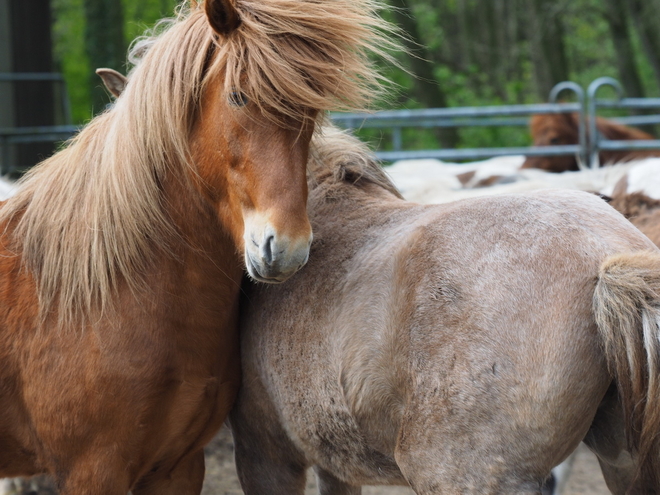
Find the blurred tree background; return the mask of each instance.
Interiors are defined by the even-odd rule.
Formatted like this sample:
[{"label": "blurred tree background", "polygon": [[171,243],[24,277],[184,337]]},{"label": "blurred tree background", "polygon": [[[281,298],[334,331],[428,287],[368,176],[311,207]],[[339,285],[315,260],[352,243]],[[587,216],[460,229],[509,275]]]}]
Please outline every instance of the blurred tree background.
[{"label": "blurred tree background", "polygon": [[[628,96],[659,96],[660,90],[660,0],[386,0],[391,7],[384,15],[400,25],[410,38],[407,44],[411,55],[401,55],[401,64],[418,77],[391,67],[383,67],[384,73],[398,85],[391,99],[380,104],[380,108],[406,108],[476,106],[544,102],[553,84],[570,79],[585,87],[598,76],[611,76],[621,81]],[[52,0],[54,23],[55,62],[68,81],[75,123],[84,123],[110,100],[93,72],[96,67],[107,66],[125,72],[126,50],[131,41],[161,18],[173,14],[176,0]],[[526,145],[530,142],[525,128],[466,128],[424,132],[411,131],[403,137],[409,147]]]}]

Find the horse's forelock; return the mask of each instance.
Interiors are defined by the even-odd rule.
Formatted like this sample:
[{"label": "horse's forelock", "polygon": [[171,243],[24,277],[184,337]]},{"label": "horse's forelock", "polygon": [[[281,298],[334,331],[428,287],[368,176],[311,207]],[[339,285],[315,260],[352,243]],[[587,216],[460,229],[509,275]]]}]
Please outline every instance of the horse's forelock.
[{"label": "horse's forelock", "polygon": [[399,48],[394,40],[395,29],[378,16],[379,4],[373,0],[241,0],[235,3],[241,19],[241,26],[228,37],[218,40],[218,54],[214,67],[225,71],[225,91],[241,91],[267,114],[276,118],[283,117],[283,123],[292,118],[297,121],[327,110],[364,110],[378,97],[383,94],[383,79],[375,69],[371,56],[375,54],[394,62],[389,52]]},{"label": "horse's forelock", "polygon": [[564,136],[574,136],[577,140],[578,130],[577,114],[573,113],[559,113],[555,114],[534,114],[530,120],[530,127],[532,136],[536,137],[545,132],[552,131]]}]

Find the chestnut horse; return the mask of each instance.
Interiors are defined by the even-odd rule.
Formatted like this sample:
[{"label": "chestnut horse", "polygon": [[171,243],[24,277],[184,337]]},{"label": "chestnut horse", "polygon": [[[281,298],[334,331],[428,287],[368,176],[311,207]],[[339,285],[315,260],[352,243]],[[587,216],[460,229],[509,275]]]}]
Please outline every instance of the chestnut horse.
[{"label": "chestnut horse", "polygon": [[390,44],[371,0],[209,0],[182,7],[177,18],[161,25],[160,33],[137,44],[133,52],[141,58],[113,107],[92,121],[65,149],[27,173],[16,194],[0,206],[2,249],[0,256],[0,384],[0,476],[52,473],[62,495],[191,495],[200,493],[204,474],[203,447],[221,425],[234,400],[240,377],[237,324],[240,284],[245,266],[255,280],[282,283],[307,261],[312,233],[306,212],[308,147],[319,114],[331,108],[362,108],[380,84],[368,55]]},{"label": "chestnut horse", "polygon": [[313,143],[308,210],[315,234],[308,265],[285,283],[274,288],[245,283],[241,314],[242,385],[230,417],[240,481],[246,494],[294,495],[304,493],[306,467],[314,466],[322,494],[358,495],[362,484],[408,484],[419,494],[539,494],[546,476],[584,440],[598,455],[610,489],[622,495],[633,484],[634,493],[655,493],[659,490],[660,360],[660,252],[645,236],[597,196],[579,191],[545,190],[524,194],[483,197],[439,205],[420,205],[404,201],[376,163],[354,139],[328,130]]},{"label": "chestnut horse", "polygon": [[[569,145],[578,144],[578,115],[574,113],[561,113],[557,114],[541,114],[532,116],[530,123],[530,129],[534,146]],[[638,129],[619,124],[597,116],[596,121],[597,130],[608,140],[650,140],[655,139],[653,136]],[[579,170],[575,155],[565,155],[563,156],[542,156],[528,157],[521,168],[536,168],[552,172],[575,171]],[[627,161],[652,156],[660,156],[660,150],[626,150],[624,151],[600,151],[599,156],[599,161],[601,165]]]}]

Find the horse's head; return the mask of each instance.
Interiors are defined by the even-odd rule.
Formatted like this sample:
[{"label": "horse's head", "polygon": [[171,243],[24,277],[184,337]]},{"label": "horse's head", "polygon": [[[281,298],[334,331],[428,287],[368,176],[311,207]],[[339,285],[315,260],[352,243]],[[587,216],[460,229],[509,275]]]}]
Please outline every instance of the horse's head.
[{"label": "horse's head", "polygon": [[[572,145],[578,143],[578,126],[576,114],[560,113],[558,114],[541,114],[532,116],[530,120],[530,128],[534,146]],[[548,156],[528,157],[521,168],[534,168],[554,172],[560,172],[579,169],[575,156],[570,155],[562,156]]]},{"label": "horse's head", "polygon": [[139,133],[141,142],[151,143],[144,154],[160,174],[174,163],[189,163],[194,185],[216,213],[223,228],[242,252],[250,276],[264,282],[283,282],[306,262],[312,237],[311,227],[306,211],[309,144],[320,116],[327,110],[361,110],[382,88],[368,52],[375,52],[389,58],[382,47],[395,47],[388,25],[377,16],[375,0],[266,0],[210,0],[190,3],[190,9],[159,36],[140,40],[130,54],[137,63],[128,84],[119,80],[124,95],[118,99],[114,109],[132,114],[124,134]]},{"label": "horse's head", "polygon": [[[200,120],[195,134],[193,150],[204,192],[215,204],[226,225],[236,226],[231,232],[237,245],[244,246],[244,259],[250,275],[257,280],[268,282],[278,282],[286,279],[306,262],[312,237],[311,228],[306,213],[306,165],[309,141],[315,124],[309,119],[289,128],[277,125],[254,106],[245,95],[233,91],[229,94],[211,89],[205,97],[204,108],[213,108],[209,118]],[[96,71],[109,91],[116,97],[120,96],[128,82],[127,77],[112,69],[101,68]],[[218,160],[228,161],[229,167],[223,171],[218,171]],[[217,182],[213,189],[206,186]]]},{"label": "horse's head", "polygon": [[282,282],[306,263],[312,238],[312,233],[306,210],[307,193],[306,176],[309,142],[314,130],[314,122],[310,119],[284,127],[262,112],[251,98],[239,91],[222,91],[221,87],[210,83],[202,100],[203,114],[193,132],[191,148],[200,178],[200,189],[216,207],[222,222],[228,229],[238,247],[243,249],[244,259],[248,272],[254,279],[264,282]]},{"label": "horse's head", "polygon": [[[291,104],[292,116],[267,106],[249,82],[251,67],[241,67],[238,74],[232,72],[232,40],[243,21],[232,0],[207,0],[204,5],[208,21],[218,37],[201,97],[199,116],[192,130],[190,146],[199,179],[198,184],[202,193],[214,206],[222,223],[229,232],[238,248],[242,250],[245,264],[250,275],[258,281],[276,283],[286,280],[306,263],[312,238],[312,232],[306,209],[307,197],[306,170],[310,140],[314,131],[317,112],[298,108]],[[263,60],[263,64],[270,65],[271,60]],[[288,96],[277,95],[283,101]]]}]

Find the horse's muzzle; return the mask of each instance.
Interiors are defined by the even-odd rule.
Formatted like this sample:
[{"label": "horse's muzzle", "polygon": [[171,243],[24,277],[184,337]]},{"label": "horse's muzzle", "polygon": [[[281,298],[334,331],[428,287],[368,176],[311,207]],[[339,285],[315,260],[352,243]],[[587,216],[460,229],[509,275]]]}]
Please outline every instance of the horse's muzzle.
[{"label": "horse's muzzle", "polygon": [[306,264],[308,259],[312,236],[310,235],[302,239],[292,240],[285,236],[278,236],[272,228],[267,227],[258,240],[253,236],[247,236],[245,248],[245,262],[248,273],[255,280],[267,283],[280,283],[285,281]]}]

